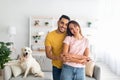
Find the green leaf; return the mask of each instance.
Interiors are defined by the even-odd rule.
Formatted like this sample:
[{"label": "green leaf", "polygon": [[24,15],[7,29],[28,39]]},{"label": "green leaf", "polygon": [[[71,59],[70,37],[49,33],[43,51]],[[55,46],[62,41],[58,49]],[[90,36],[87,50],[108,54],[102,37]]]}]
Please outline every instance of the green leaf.
[{"label": "green leaf", "polygon": [[4,64],[7,62],[11,60],[9,56],[11,53],[11,52],[10,48],[6,47],[12,44],[11,42],[6,42],[8,43],[3,42],[0,42],[0,69],[3,69],[4,68]]}]

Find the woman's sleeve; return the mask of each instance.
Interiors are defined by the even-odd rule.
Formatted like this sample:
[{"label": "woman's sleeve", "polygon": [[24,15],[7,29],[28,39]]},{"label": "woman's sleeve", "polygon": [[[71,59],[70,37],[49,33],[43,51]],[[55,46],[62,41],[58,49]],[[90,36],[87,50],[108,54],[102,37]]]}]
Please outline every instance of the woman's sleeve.
[{"label": "woman's sleeve", "polygon": [[89,40],[87,38],[86,41],[86,48],[90,48]]},{"label": "woman's sleeve", "polygon": [[69,45],[70,43],[70,36],[66,36],[63,42],[64,43]]}]

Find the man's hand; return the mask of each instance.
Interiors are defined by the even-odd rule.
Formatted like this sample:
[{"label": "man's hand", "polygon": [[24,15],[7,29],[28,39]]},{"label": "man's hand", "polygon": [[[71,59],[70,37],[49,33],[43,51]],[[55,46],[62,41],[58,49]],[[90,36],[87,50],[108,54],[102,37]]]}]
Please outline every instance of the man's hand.
[{"label": "man's hand", "polygon": [[62,61],[65,62],[70,62],[72,58],[73,57],[69,54],[61,54]]}]

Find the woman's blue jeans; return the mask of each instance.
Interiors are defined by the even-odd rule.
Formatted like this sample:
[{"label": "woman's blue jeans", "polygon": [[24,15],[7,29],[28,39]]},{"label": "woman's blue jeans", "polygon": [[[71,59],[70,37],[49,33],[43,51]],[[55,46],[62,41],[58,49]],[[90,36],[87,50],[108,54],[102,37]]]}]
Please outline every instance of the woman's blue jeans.
[{"label": "woman's blue jeans", "polygon": [[85,80],[85,68],[78,68],[67,65],[63,64],[61,75],[60,80]]}]

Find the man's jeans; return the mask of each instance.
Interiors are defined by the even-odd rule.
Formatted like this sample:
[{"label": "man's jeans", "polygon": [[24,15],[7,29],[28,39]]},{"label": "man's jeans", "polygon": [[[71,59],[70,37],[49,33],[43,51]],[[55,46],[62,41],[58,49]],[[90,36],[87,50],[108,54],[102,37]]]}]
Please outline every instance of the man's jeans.
[{"label": "man's jeans", "polygon": [[56,68],[58,67],[53,66],[53,80],[60,80],[61,70],[62,69]]},{"label": "man's jeans", "polygon": [[85,68],[78,68],[67,65],[63,64],[61,75],[60,80],[85,80]]}]

